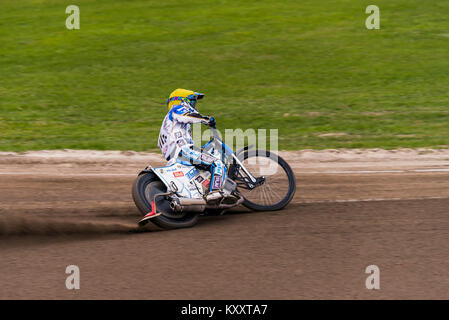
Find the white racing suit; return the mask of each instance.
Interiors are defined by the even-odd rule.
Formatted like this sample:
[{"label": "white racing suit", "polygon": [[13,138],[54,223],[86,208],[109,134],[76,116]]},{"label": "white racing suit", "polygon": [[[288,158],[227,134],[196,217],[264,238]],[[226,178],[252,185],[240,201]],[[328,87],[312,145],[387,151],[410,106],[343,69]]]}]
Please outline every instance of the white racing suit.
[{"label": "white racing suit", "polygon": [[226,168],[223,162],[219,159],[207,153],[204,153],[195,149],[193,142],[191,128],[191,123],[209,123],[209,117],[202,116],[198,111],[186,103],[182,102],[173,106],[165,117],[159,134],[158,145],[167,161],[171,162],[178,161],[194,165],[200,169],[211,171],[211,181],[209,191],[220,190],[226,179]]}]

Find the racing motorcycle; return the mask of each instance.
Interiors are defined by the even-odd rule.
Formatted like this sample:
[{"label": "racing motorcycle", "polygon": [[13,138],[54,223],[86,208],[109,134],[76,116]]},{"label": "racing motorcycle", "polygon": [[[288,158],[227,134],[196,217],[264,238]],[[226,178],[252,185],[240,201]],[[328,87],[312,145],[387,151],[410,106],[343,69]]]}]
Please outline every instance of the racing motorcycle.
[{"label": "racing motorcycle", "polygon": [[254,211],[269,211],[280,210],[290,203],[296,190],[296,182],[294,174],[288,163],[279,156],[272,152],[263,150],[253,150],[251,146],[247,146],[235,152],[222,141],[215,126],[210,128],[212,134],[210,141],[202,146],[202,151],[216,157],[220,157],[225,164],[228,174],[222,189],[223,197],[206,201],[206,194],[208,193],[211,181],[211,173],[181,161],[162,167],[154,167],[150,165],[140,172],[133,185],[132,190],[133,199],[143,218],[138,222],[139,226],[143,226],[150,221],[162,228],[167,229],[190,227],[196,224],[200,215],[219,215],[240,204]]}]

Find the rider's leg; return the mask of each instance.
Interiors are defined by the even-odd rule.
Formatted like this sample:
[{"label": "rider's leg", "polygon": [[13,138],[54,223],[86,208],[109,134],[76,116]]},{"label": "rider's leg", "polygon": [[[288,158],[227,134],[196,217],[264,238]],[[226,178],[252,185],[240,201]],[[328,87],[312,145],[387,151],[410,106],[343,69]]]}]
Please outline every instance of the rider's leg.
[{"label": "rider's leg", "polygon": [[211,180],[209,192],[210,193],[214,191],[218,192],[223,185],[227,175],[227,171],[225,165],[221,160],[210,155],[193,149],[191,145],[186,145],[181,148],[179,155],[182,161],[186,161],[202,169],[211,171]]},{"label": "rider's leg", "polygon": [[212,165],[211,166],[211,173],[212,175],[210,187],[210,191],[222,189],[220,188],[223,186],[225,179],[226,181],[227,172],[226,168],[224,164],[220,159],[216,159]]},{"label": "rider's leg", "polygon": [[190,164],[194,165],[199,168],[206,170],[210,170],[211,165],[212,165],[215,158],[202,154],[200,151],[193,149],[193,145],[186,145],[181,148],[180,149],[178,158],[182,161],[187,162]]}]

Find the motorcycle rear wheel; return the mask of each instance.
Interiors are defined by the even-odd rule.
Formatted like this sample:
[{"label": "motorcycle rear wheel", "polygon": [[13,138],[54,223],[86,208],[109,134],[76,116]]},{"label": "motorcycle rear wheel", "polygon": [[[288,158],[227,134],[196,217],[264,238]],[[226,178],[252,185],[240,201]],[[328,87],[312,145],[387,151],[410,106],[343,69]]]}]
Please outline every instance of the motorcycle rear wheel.
[{"label": "motorcycle rear wheel", "polygon": [[[137,207],[143,216],[152,211],[151,203],[154,199],[155,195],[159,193],[163,193],[167,192],[167,188],[154,173],[145,173],[138,176],[133,185],[132,192],[133,199]],[[185,213],[179,214],[175,212],[170,208],[169,201],[164,197],[158,197],[155,203],[157,212],[162,212],[162,214],[156,217],[150,219],[151,222],[164,229],[172,229],[192,227],[198,222],[198,213]]]}]

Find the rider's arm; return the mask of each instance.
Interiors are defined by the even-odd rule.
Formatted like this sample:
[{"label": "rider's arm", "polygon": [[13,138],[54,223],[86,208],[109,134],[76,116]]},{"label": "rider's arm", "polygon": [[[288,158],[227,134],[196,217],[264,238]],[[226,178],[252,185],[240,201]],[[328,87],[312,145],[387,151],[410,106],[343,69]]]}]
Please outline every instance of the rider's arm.
[{"label": "rider's arm", "polygon": [[200,113],[189,108],[184,107],[180,105],[178,106],[174,106],[172,110],[172,114],[173,118],[180,122],[185,123],[203,123],[208,124],[209,122],[209,117],[201,115]]}]

